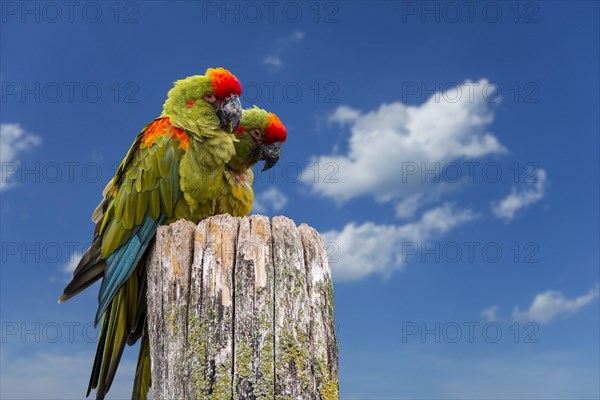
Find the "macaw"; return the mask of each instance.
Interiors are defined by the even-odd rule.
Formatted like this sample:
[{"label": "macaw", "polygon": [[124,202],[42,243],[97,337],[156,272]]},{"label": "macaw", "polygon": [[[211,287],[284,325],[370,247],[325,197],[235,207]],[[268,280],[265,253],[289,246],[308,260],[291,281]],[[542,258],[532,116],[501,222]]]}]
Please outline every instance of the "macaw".
[{"label": "macaw", "polygon": [[252,168],[258,161],[265,160],[263,171],[270,169],[275,165],[280,157],[282,144],[286,139],[286,128],[276,115],[254,106],[254,107],[243,111],[241,123],[236,131],[235,154],[227,164],[224,176],[223,194],[220,198],[220,211],[235,216],[243,216],[250,213],[254,196],[252,189],[252,185],[254,177]]},{"label": "macaw", "polygon": [[[250,213],[254,196],[252,185],[254,177],[252,167],[259,161],[265,161],[262,171],[270,169],[275,165],[280,157],[282,144],[286,139],[287,132],[285,127],[276,115],[254,106],[255,107],[243,111],[241,122],[236,130],[235,135],[237,140],[234,142],[235,154],[226,165],[223,180],[222,192],[219,197],[218,204],[219,213],[228,213],[234,216],[244,216]],[[132,399],[146,399],[151,380],[149,343],[146,324],[144,322],[133,390]]]},{"label": "macaw", "polygon": [[202,219],[220,212],[218,199],[223,190],[225,167],[235,153],[235,133],[243,113],[239,97],[242,91],[241,84],[235,76],[223,68],[209,68],[204,75],[198,75],[177,81],[169,92],[160,116],[144,127],[103,192],[104,197],[91,217],[95,224],[94,239],[79,263],[59,302],[63,303],[102,277],[95,325],[102,321],[94,362],[86,397],[96,388],[96,399],[103,399],[111,386],[126,342],[133,345],[142,334],[145,323],[145,255],[159,225],[170,223],[183,218],[197,223]]}]

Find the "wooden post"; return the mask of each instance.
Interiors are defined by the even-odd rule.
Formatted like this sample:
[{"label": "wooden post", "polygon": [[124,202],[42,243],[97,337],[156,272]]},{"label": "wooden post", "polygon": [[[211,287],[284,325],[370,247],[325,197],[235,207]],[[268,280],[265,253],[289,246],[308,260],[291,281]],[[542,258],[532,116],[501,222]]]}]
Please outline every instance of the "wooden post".
[{"label": "wooden post", "polygon": [[197,226],[187,220],[160,227],[148,263],[148,313],[153,399],[286,399],[327,400],[338,399],[338,347],[334,323],[333,289],[330,269],[321,238],[315,230],[303,224],[299,228],[288,218],[276,217],[271,221],[265,216],[257,215],[242,218],[220,215],[201,221]]}]

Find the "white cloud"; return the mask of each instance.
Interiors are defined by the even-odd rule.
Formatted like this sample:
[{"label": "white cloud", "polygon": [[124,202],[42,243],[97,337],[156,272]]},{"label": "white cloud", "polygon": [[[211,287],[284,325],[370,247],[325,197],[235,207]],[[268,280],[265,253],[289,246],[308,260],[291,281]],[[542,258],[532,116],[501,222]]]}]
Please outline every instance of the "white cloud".
[{"label": "white cloud", "polygon": [[0,124],[0,161],[2,164],[0,171],[0,190],[7,189],[12,186],[9,181],[10,177],[4,175],[9,172],[7,164],[18,161],[19,154],[29,150],[33,147],[41,145],[41,137],[27,132],[18,124],[8,124]]},{"label": "white cloud", "polygon": [[282,210],[287,205],[288,199],[285,195],[275,187],[272,187],[261,193],[255,198],[253,205],[253,211],[260,213],[264,213],[269,210],[278,211]]},{"label": "white cloud", "polygon": [[346,105],[342,105],[336,109],[334,113],[330,116],[329,120],[332,122],[336,122],[342,125],[352,123],[358,120],[360,116],[360,112]]},{"label": "white cloud", "polygon": [[294,41],[298,41],[302,40],[305,36],[304,32],[298,31],[296,31],[291,35],[291,39]]},{"label": "white cloud", "polygon": [[394,271],[402,268],[406,261],[403,256],[404,249],[408,248],[406,244],[417,245],[442,235],[452,229],[477,217],[471,210],[456,210],[452,204],[447,203],[439,207],[430,210],[424,213],[419,221],[402,225],[380,225],[370,222],[359,225],[352,223],[347,224],[341,231],[334,230],[326,232],[322,235],[329,249],[330,261],[335,279],[348,281],[361,279],[372,274],[380,274],[387,277]]},{"label": "white cloud", "polygon": [[495,216],[502,219],[506,222],[510,222],[515,216],[518,210],[529,206],[537,202],[543,198],[545,194],[547,175],[543,169],[539,169],[536,171],[534,181],[525,184],[520,190],[513,186],[511,193],[506,197],[498,202],[492,203],[492,210]]},{"label": "white cloud", "polygon": [[273,70],[278,70],[282,69],[284,65],[283,58],[283,53],[291,46],[299,43],[303,40],[305,36],[304,32],[300,31],[295,31],[290,34],[285,36],[280,37],[274,41],[273,47],[270,53],[266,55],[263,59],[263,64],[267,66]]},{"label": "white cloud", "polygon": [[599,293],[597,288],[590,290],[587,294],[574,298],[566,298],[562,292],[550,290],[537,295],[528,309],[521,311],[517,306],[513,313],[513,319],[523,321],[535,321],[541,323],[548,323],[557,318],[566,315],[570,315],[578,311],[585,306],[590,303],[598,297]]},{"label": "white cloud", "polygon": [[481,314],[484,319],[489,322],[495,322],[499,320],[499,318],[497,314],[499,307],[498,305],[495,305],[483,310]]},{"label": "white cloud", "polygon": [[305,37],[305,33],[301,31],[293,31],[292,33],[286,36],[279,37],[276,42],[280,47],[286,47],[292,45],[292,44],[301,42],[304,38]]},{"label": "white cloud", "polygon": [[421,205],[422,196],[421,194],[417,194],[405,198],[399,202],[396,206],[396,216],[400,218],[406,218],[410,217],[414,215]]},{"label": "white cloud", "polygon": [[281,68],[283,65],[283,61],[278,57],[269,55],[264,58],[263,63],[271,67],[276,68]]},{"label": "white cloud", "polygon": [[[421,195],[423,200],[433,192],[450,189],[450,185],[433,184],[431,175],[421,176],[426,170],[440,170],[448,163],[463,159],[473,159],[492,154],[499,154],[507,152],[494,135],[487,130],[494,118],[493,110],[480,89],[489,83],[485,79],[475,83],[468,81],[459,86],[462,94],[457,100],[451,101],[457,95],[435,94],[419,107],[397,102],[382,105],[376,110],[364,113],[347,106],[340,106],[333,114],[329,121],[350,125],[349,151],[344,155],[321,155],[310,161],[311,165],[316,161],[323,165],[334,162],[338,167],[339,184],[319,181],[315,182],[307,176],[303,177],[305,183],[311,185],[314,192],[341,202],[363,195],[372,195],[379,201],[399,201],[408,197]],[[409,208],[401,207],[399,214],[406,216],[417,209],[414,205]],[[409,164],[420,169],[419,173],[408,174]]]}]

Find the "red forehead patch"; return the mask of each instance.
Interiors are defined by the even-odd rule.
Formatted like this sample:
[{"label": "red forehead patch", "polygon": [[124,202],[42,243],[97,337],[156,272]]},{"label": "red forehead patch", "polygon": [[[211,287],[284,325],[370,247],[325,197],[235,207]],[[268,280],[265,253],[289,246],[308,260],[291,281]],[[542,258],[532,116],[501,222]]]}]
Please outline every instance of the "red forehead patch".
[{"label": "red forehead patch", "polygon": [[236,77],[229,71],[221,67],[215,69],[211,68],[207,68],[206,74],[211,81],[215,90],[215,95],[219,98],[223,99],[232,95],[236,95],[240,96],[242,92],[242,88],[240,83]]},{"label": "red forehead patch", "polygon": [[277,116],[273,113],[269,113],[269,121],[265,130],[265,136],[264,140],[265,144],[270,144],[276,142],[284,142],[286,139],[287,132],[285,127]]}]

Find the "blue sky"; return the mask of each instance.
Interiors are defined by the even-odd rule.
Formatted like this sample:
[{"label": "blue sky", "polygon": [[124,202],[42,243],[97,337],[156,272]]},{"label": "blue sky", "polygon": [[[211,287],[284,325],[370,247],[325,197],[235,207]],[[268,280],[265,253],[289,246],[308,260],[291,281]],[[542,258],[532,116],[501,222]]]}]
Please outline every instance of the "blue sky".
[{"label": "blue sky", "polygon": [[[91,214],[107,181],[141,127],[159,114],[167,91],[175,80],[221,65],[233,71],[244,85],[243,106],[259,105],[278,114],[289,130],[280,164],[267,174],[257,175],[255,212],[288,216],[317,228],[327,240],[335,283],[336,317],[340,349],[340,392],[343,399],[599,398],[599,167],[599,52],[598,3],[594,2],[438,2],[339,2],[242,3],[157,1],[142,3],[3,2],[1,33],[1,243],[1,398],[83,398],[95,348],[95,331],[89,327],[96,309],[96,286],[61,307],[56,304],[74,262],[92,236]],[[128,398],[137,351],[127,348],[110,398]]]}]

